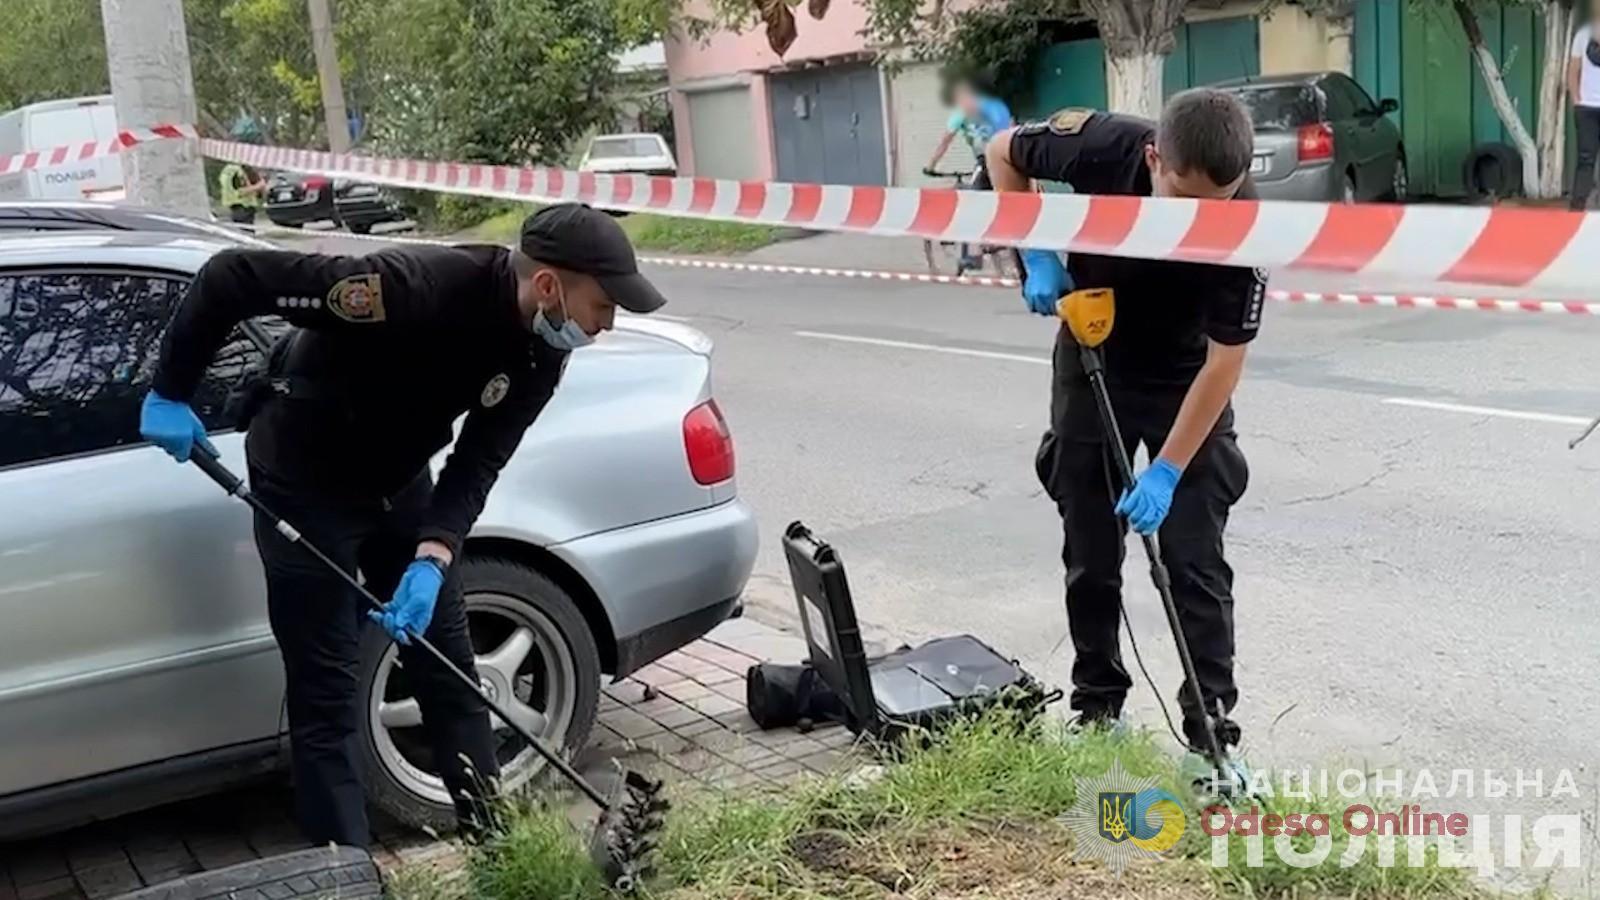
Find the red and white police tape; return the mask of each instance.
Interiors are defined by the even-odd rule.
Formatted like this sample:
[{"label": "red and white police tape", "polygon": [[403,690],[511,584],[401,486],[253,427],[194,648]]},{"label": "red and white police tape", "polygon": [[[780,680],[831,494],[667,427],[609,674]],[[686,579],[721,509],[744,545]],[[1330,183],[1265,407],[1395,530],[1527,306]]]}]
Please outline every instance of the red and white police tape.
[{"label": "red and white police tape", "polygon": [[1260,202],[775,183],[572,172],[556,169],[388,159],[203,140],[205,154],[262,167],[354,178],[392,186],[532,201],[581,201],[605,208],[836,231],[1035,247],[1156,259],[1358,274],[1370,283],[1381,279],[1495,285],[1551,296],[1600,299],[1600,278],[1594,278],[1594,261],[1600,258],[1600,216],[1545,209]]},{"label": "red and white police tape", "polygon": [[[1600,257],[1600,215],[1546,209],[1307,203],[1022,193],[753,182],[572,172],[558,169],[392,159],[201,139],[203,154],[264,168],[351,178],[397,187],[539,202],[580,201],[604,208],[835,231],[1044,248],[1135,257],[1361,275],[1369,284],[1387,279],[1500,286],[1553,297],[1600,299],[1595,266]],[[194,136],[186,125],[124,132],[111,143],[113,153],[142,141]],[[22,155],[29,166],[39,165],[38,157],[69,159],[86,145]]]},{"label": "red and white police tape", "polygon": [[[1564,313],[1584,315],[1600,315],[1600,304],[1574,301],[1548,301],[1359,293],[1314,292],[1268,289],[1267,296],[1271,300],[1295,303],[1320,303],[1403,308]],[[905,282],[1017,288],[1020,282],[1015,278],[984,276],[954,276],[872,270],[855,270],[826,267],[737,262],[733,261],[640,256],[641,262],[669,266],[738,271],[810,275]]]},{"label": "red and white police tape", "polygon": [[159,125],[148,129],[126,129],[111,138],[55,147],[50,149],[0,156],[0,175],[9,175],[32,169],[56,166],[92,158],[117,154],[139,144],[159,140],[199,137],[193,126],[173,125]]},{"label": "red and white police tape", "polygon": [[[1401,308],[1517,312],[1562,313],[1600,316],[1600,303],[1473,298],[1439,296],[1297,291],[1269,289],[1266,297],[1279,302],[1336,304]],[[639,255],[642,264],[695,269],[812,276],[978,287],[1018,288],[1020,283],[1016,278],[975,275],[958,276],[878,270],[866,270],[711,259]],[[339,238],[394,243],[411,243],[450,247],[453,242],[438,239],[396,235],[369,235],[340,234]],[[288,237],[305,237],[316,232],[275,230],[267,232]]]}]

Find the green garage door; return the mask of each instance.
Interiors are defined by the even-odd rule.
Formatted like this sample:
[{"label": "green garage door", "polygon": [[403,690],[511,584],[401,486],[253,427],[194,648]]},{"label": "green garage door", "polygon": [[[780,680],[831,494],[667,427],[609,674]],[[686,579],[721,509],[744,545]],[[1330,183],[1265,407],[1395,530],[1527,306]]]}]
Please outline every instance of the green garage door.
[{"label": "green garage door", "polygon": [[1260,71],[1259,29],[1257,17],[1250,16],[1187,23],[1178,30],[1175,49],[1166,61],[1163,82],[1164,95],[1168,96],[1190,87],[1201,86],[1235,78],[1258,75]]},{"label": "green garage door", "polygon": [[1024,109],[1014,111],[1021,119],[1041,119],[1060,109],[1071,107],[1103,109],[1107,106],[1107,89],[1103,43],[1097,38],[1057,43],[1040,54],[1035,66],[1032,95]]},{"label": "green garage door", "polygon": [[[1394,115],[1403,132],[1413,194],[1458,197],[1465,192],[1464,165],[1473,149],[1487,143],[1510,142],[1488,99],[1487,90],[1472,61],[1463,30],[1451,10],[1399,0],[1357,0],[1353,41],[1353,75],[1373,97],[1399,99],[1401,109]],[[1488,48],[1499,62],[1507,88],[1525,124],[1531,129],[1537,101],[1537,78],[1542,61],[1541,32],[1538,17],[1531,8],[1483,4],[1476,7]]]},{"label": "green garage door", "polygon": [[[1254,16],[1186,23],[1178,30],[1175,50],[1166,60],[1163,79],[1165,96],[1187,88],[1260,73],[1259,26]],[[1032,95],[1020,115],[1024,118],[1041,118],[1060,108],[1076,106],[1103,109],[1108,105],[1103,43],[1097,38],[1057,43],[1040,55],[1034,74]]]}]

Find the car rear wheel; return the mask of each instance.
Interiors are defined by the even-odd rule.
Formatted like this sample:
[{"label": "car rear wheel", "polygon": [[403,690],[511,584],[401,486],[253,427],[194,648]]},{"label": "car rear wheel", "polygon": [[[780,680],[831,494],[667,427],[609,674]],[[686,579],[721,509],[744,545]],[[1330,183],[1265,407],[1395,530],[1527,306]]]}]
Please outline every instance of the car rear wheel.
[{"label": "car rear wheel", "polygon": [[348,225],[349,232],[360,235],[365,235],[370,233],[372,229],[372,223],[352,223]]},{"label": "car rear wheel", "polygon": [[[503,707],[547,745],[570,756],[584,745],[596,717],[602,671],[595,640],[572,598],[551,580],[529,567],[503,559],[470,557],[460,565],[478,674]],[[360,737],[369,798],[378,808],[411,825],[443,831],[454,828],[454,813],[423,728],[421,714],[393,645],[378,628],[370,628],[363,639],[363,672],[367,701]],[[527,785],[548,767],[543,758],[494,713],[489,713],[504,789]]]}]

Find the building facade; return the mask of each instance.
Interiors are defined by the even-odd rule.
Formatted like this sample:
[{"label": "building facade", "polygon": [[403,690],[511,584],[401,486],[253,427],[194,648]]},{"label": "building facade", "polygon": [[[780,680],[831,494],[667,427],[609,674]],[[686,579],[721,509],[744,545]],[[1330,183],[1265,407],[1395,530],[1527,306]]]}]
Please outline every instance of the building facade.
[{"label": "building facade", "polygon": [[[680,170],[686,174],[746,180],[909,185],[937,184],[920,173],[943,131],[948,112],[940,102],[939,67],[931,62],[886,68],[876,65],[880,53],[862,35],[868,16],[862,0],[835,0],[823,20],[813,20],[797,6],[798,38],[783,59],[773,53],[760,26],[737,34],[719,30],[702,41],[680,36],[666,42],[666,61]],[[1166,66],[1166,91],[1243,75],[1330,68],[1351,71],[1350,29],[1307,14],[1298,5],[1232,1],[1196,5]],[[1013,104],[1019,118],[1039,117],[1064,106],[1106,106],[1104,50],[1090,23],[1083,39],[1056,44],[1041,54],[1030,96]],[[940,168],[966,170],[974,164],[969,151],[957,140]],[[703,0],[690,4],[690,14],[709,15]]]}]

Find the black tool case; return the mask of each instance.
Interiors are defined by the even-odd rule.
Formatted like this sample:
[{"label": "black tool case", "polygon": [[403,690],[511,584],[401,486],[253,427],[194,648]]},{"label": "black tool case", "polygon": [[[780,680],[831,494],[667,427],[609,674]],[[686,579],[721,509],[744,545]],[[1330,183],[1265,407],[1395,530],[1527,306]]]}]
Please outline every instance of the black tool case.
[{"label": "black tool case", "polygon": [[1061,694],[1049,691],[1016,663],[969,634],[940,638],[869,660],[866,653],[842,562],[833,548],[815,538],[804,525],[797,521],[788,527],[783,541],[812,665],[831,689],[842,698],[847,726],[854,732],[890,739],[914,728],[932,729],[955,716],[979,714],[995,705],[1007,705],[1033,716]]}]

